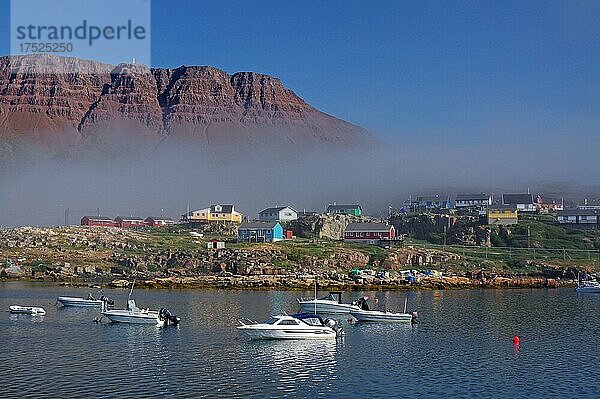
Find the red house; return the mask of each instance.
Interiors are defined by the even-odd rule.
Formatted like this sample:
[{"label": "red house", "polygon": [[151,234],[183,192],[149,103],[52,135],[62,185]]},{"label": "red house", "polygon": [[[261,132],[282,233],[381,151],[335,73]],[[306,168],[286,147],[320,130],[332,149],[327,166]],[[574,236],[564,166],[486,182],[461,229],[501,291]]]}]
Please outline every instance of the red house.
[{"label": "red house", "polygon": [[396,235],[394,226],[381,223],[350,223],[346,228],[344,232],[344,241],[379,245],[382,241],[394,239]]},{"label": "red house", "polygon": [[175,223],[172,219],[168,218],[160,217],[149,217],[145,219],[145,221],[146,225],[154,227],[168,226],[176,224]]},{"label": "red house", "polygon": [[123,228],[135,227],[146,226],[146,223],[142,218],[138,217],[123,217],[119,216],[114,219],[114,221],[118,227]]},{"label": "red house", "polygon": [[116,227],[117,223],[108,217],[102,216],[84,216],[81,220],[81,225],[84,226],[97,226],[112,227]]}]

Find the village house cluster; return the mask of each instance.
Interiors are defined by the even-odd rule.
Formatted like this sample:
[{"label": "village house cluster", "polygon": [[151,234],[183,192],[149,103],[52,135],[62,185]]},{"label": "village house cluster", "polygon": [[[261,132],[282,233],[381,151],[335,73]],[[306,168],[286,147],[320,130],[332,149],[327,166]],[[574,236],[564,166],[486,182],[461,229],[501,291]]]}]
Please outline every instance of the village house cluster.
[{"label": "village house cluster", "polygon": [[600,199],[590,200],[586,199],[575,207],[573,208],[560,210],[557,214],[557,221],[561,226],[582,229],[592,229],[596,230],[600,229]]},{"label": "village house cluster", "polygon": [[497,199],[491,194],[457,194],[452,207],[451,196],[443,195],[420,196],[403,204],[400,212],[439,211],[458,211],[466,209],[479,211],[480,216],[486,216],[488,225],[510,225],[517,224],[519,213],[530,214],[556,212],[556,220],[559,225],[578,229],[600,229],[600,199],[585,199],[578,203],[566,207],[563,199],[556,201],[544,202],[542,198],[528,193],[504,193]]},{"label": "village house cluster", "polygon": [[118,216],[112,220],[110,217],[100,216],[84,216],[81,220],[81,225],[87,226],[117,227],[121,228],[142,227],[146,226],[153,227],[158,227],[174,225],[175,221],[169,218],[161,217],[148,217],[144,219],[140,217],[134,217],[132,216],[128,217]]},{"label": "village house cluster", "polygon": [[529,213],[544,212],[562,210],[564,205],[554,202],[544,203],[540,195],[534,198],[534,194],[528,193],[503,193],[496,199],[493,194],[482,193],[468,194],[457,194],[453,201],[450,195],[443,195],[419,196],[414,200],[410,199],[404,203],[400,211],[403,212],[420,212],[424,211],[435,212],[466,211],[476,211],[481,217],[485,217],[488,225],[512,225],[518,223],[518,213]]},{"label": "village house cluster", "polygon": [[[426,212],[443,213],[470,212],[485,218],[487,225],[513,225],[518,223],[520,213],[541,213],[556,212],[556,221],[560,226],[590,229],[600,229],[600,200],[585,200],[575,206],[566,209],[563,200],[545,203],[541,197],[528,193],[504,193],[497,197],[492,194],[481,193],[471,194],[458,194],[453,198],[449,195],[439,195],[419,196],[404,203],[398,210],[398,214]],[[182,215],[179,223],[189,226],[199,226],[209,224],[229,223],[237,226],[237,241],[242,242],[274,242],[294,238],[293,230],[287,228],[292,221],[320,214],[316,212],[298,211],[291,206],[268,207],[258,212],[258,219],[251,219],[236,210],[234,204],[212,204],[205,208],[188,211]],[[364,221],[361,204],[334,204],[327,204],[323,215],[345,215],[355,217],[346,226],[343,232],[343,241],[390,247],[401,239],[392,225],[383,220],[379,222]],[[119,216],[113,219],[103,216],[84,216],[81,220],[81,225],[127,228],[173,226],[176,222],[170,218],[160,217],[127,217]],[[392,216],[391,206],[388,215]]]}]

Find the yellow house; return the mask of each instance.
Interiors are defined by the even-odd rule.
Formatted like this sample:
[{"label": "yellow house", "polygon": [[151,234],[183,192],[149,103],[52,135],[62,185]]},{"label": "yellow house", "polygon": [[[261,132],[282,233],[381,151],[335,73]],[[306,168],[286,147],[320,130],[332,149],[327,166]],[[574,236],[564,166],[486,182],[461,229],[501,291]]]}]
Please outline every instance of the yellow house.
[{"label": "yellow house", "polygon": [[512,225],[518,223],[518,212],[515,206],[507,206],[499,205],[497,206],[490,206],[487,210],[487,220],[489,225]]},{"label": "yellow house", "polygon": [[202,209],[190,211],[187,215],[184,215],[183,220],[188,222],[205,223],[216,222],[220,221],[229,222],[241,223],[243,215],[234,209],[234,205],[229,204],[227,205],[210,205],[210,207]]}]

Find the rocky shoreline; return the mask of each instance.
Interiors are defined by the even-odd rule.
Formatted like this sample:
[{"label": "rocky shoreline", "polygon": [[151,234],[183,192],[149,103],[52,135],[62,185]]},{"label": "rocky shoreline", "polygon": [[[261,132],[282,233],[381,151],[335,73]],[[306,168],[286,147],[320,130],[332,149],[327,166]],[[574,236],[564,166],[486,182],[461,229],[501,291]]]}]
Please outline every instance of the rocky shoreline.
[{"label": "rocky shoreline", "polygon": [[[575,280],[557,279],[542,277],[506,277],[478,278],[458,277],[422,277],[416,282],[412,283],[399,279],[341,279],[317,278],[318,289],[339,290],[343,291],[360,290],[374,291],[389,290],[439,290],[462,289],[502,289],[525,288],[552,288],[575,287]],[[202,289],[207,288],[241,290],[310,290],[314,288],[315,280],[314,276],[305,276],[301,277],[284,275],[275,276],[271,275],[238,276],[218,275],[207,275],[194,277],[172,277],[141,279],[136,279],[136,286],[141,288],[164,289]],[[78,286],[82,287],[103,286],[114,288],[126,288],[130,287],[132,280],[128,279],[114,279],[108,282],[104,281],[77,279],[41,279],[5,278],[0,281],[37,281],[56,282],[66,286]]]},{"label": "rocky shoreline", "polygon": [[[575,285],[573,277],[589,271],[585,266],[576,262],[537,260],[524,260],[521,269],[505,270],[500,263],[475,260],[465,255],[437,249],[415,247],[408,245],[386,249],[370,246],[349,245],[338,241],[300,239],[277,243],[237,243],[233,240],[226,241],[225,248],[211,249],[207,238],[199,239],[185,229],[163,230],[158,229],[124,230],[112,228],[87,228],[83,226],[40,228],[29,227],[0,229],[0,256],[5,262],[0,267],[0,280],[42,281],[82,286],[95,285],[117,287],[127,287],[135,276],[137,286],[152,288],[202,288],[312,290],[316,279],[320,288],[335,290],[481,289],[486,288],[549,288]],[[214,233],[224,241],[228,238]]]}]

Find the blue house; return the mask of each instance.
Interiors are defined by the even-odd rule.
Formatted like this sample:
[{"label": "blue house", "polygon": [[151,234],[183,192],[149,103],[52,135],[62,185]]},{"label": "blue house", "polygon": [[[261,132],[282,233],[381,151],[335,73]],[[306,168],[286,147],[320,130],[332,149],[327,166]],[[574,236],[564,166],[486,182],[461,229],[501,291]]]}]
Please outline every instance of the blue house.
[{"label": "blue house", "polygon": [[274,221],[270,222],[256,221],[242,223],[238,228],[238,242],[272,242],[279,241],[284,239],[284,234],[283,229],[279,222]]},{"label": "blue house", "polygon": [[446,196],[435,195],[433,196],[421,196],[417,197],[418,208],[421,210],[450,209],[451,205],[450,197]]}]

